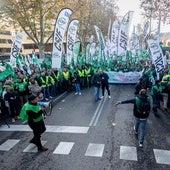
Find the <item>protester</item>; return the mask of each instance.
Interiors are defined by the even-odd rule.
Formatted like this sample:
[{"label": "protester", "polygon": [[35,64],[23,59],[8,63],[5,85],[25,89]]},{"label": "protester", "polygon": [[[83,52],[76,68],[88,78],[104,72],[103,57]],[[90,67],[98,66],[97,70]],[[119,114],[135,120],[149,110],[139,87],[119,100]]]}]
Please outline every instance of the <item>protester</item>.
[{"label": "protester", "polygon": [[9,109],[8,107],[10,115],[12,119],[12,123],[16,122],[14,121],[18,119],[19,119],[19,115],[21,107],[21,101],[20,101],[18,93],[15,92],[13,87],[8,86],[7,88],[6,86],[6,91],[7,91],[5,95],[4,94],[4,99],[7,103],[8,101]]},{"label": "protester", "polygon": [[22,107],[24,103],[27,102],[28,98],[28,80],[22,76],[18,78],[16,83],[15,84],[15,91],[16,89],[18,93],[20,98],[21,104]]},{"label": "protester", "polygon": [[36,96],[38,96],[39,100],[43,100],[44,97],[43,96],[42,89],[38,84],[34,78],[33,77],[29,79],[31,80],[29,81],[30,85],[28,87],[30,94],[32,94]]},{"label": "protester", "polygon": [[136,135],[138,134],[138,130],[140,131],[139,138],[139,147],[143,147],[143,145],[145,134],[145,128],[147,121],[147,119],[149,115],[151,106],[150,105],[150,101],[148,95],[147,97],[147,93],[146,89],[141,89],[138,96],[136,98],[128,100],[122,101],[118,101],[115,103],[115,107],[116,106],[120,104],[126,104],[130,103],[134,104],[134,106],[133,113],[135,117],[135,121],[134,130]]},{"label": "protester", "polygon": [[152,85],[151,92],[152,100],[153,104],[152,108],[153,110],[153,112],[156,116],[157,112],[157,109],[160,109],[160,102],[162,99],[161,89],[160,82],[158,79],[155,83],[155,85]]},{"label": "protester", "polygon": [[97,102],[97,101],[102,99],[99,97],[100,93],[101,79],[101,75],[100,77],[101,73],[101,70],[97,70],[99,71],[94,75],[93,81],[94,89],[94,101]]},{"label": "protester", "polygon": [[165,71],[165,72],[162,78],[161,83],[162,89],[163,103],[163,108],[167,113],[168,109],[168,105],[167,107],[168,101],[168,93],[170,93],[170,77],[169,70]]},{"label": "protester", "polygon": [[70,80],[70,73],[68,69],[69,68],[64,68],[63,73],[62,71],[63,81],[63,87],[64,91],[68,91],[69,93],[70,89],[70,83],[71,85]]},{"label": "protester", "polygon": [[85,81],[86,87],[90,88],[91,87],[91,83],[92,75],[93,75],[92,70],[90,66],[91,65],[86,65],[85,68],[84,72],[85,70]]},{"label": "protester", "polygon": [[[28,118],[28,124],[33,131],[34,136],[30,141],[30,143],[32,143],[36,145],[38,149],[38,151],[46,151],[49,149],[46,147],[42,146],[41,141],[41,134],[45,132],[46,128],[43,120],[44,118],[43,111],[45,108],[38,105],[39,98],[38,97],[34,95],[30,95],[28,98],[28,102],[23,105],[25,106],[23,106],[20,114],[22,119],[22,115],[27,114]],[[25,113],[23,113],[24,111]]]},{"label": "protester", "polygon": [[74,75],[74,79],[73,80],[75,88],[75,92],[76,90],[75,95],[79,95],[77,94],[81,95],[80,82],[80,78],[77,72],[75,72]]},{"label": "protester", "polygon": [[102,97],[101,98],[105,97],[104,96],[105,90],[106,88],[108,94],[109,100],[111,98],[110,94],[109,83],[108,81],[109,77],[107,73],[103,72],[103,70],[101,70],[101,76],[100,74],[101,78],[101,83],[102,93]]}]

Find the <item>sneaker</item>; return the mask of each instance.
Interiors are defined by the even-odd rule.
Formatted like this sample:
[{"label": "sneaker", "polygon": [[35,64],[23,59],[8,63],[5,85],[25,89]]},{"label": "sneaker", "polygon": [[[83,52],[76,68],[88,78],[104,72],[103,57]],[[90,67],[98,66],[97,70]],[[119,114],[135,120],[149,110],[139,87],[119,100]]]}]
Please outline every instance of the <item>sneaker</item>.
[{"label": "sneaker", "polygon": [[15,118],[12,118],[12,123],[16,122],[15,121]]},{"label": "sneaker", "polygon": [[109,99],[111,99],[111,96],[108,96]]},{"label": "sneaker", "polygon": [[141,148],[143,147],[143,143],[141,141],[139,144],[140,149]]},{"label": "sneaker", "polygon": [[46,101],[50,99],[46,98],[45,98]]},{"label": "sneaker", "polygon": [[19,116],[15,116],[15,120],[19,120],[21,118]]},{"label": "sneaker", "polygon": [[78,95],[78,92],[76,92],[75,95]]},{"label": "sneaker", "polygon": [[48,98],[52,99],[54,97],[51,96]]},{"label": "sneaker", "polygon": [[81,95],[81,92],[78,94]]},{"label": "sneaker", "polygon": [[100,99],[104,98],[104,96],[101,96]]},{"label": "sneaker", "polygon": [[134,127],[134,131],[135,135],[138,135],[138,133],[135,128],[135,125]]}]

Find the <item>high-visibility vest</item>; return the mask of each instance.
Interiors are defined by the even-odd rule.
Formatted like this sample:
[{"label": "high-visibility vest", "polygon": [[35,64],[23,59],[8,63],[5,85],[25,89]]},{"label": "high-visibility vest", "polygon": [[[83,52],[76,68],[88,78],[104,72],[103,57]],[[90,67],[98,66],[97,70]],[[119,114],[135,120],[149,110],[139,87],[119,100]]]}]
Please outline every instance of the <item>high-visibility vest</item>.
[{"label": "high-visibility vest", "polygon": [[55,80],[57,80],[57,76],[56,76],[55,72],[52,72],[52,74]]},{"label": "high-visibility vest", "polygon": [[91,75],[91,68],[86,69],[83,71],[85,71],[85,75],[88,77],[92,76]]},{"label": "high-visibility vest", "polygon": [[80,77],[84,77],[84,70],[78,70],[78,74]]},{"label": "high-visibility vest", "polygon": [[42,88],[46,87],[46,82],[41,76],[40,78],[41,82],[41,86]]},{"label": "high-visibility vest", "polygon": [[67,71],[65,72],[63,72],[63,77],[68,80],[69,76],[69,72]]},{"label": "high-visibility vest", "polygon": [[46,76],[46,82],[47,86],[50,86],[55,84],[55,83],[54,79],[50,76]]},{"label": "high-visibility vest", "polygon": [[[161,82],[168,82],[170,79],[170,75],[168,74],[166,75],[164,75]],[[168,79],[169,79],[169,80],[168,81]]]},{"label": "high-visibility vest", "polygon": [[[20,114],[21,119],[24,120],[28,120],[28,118],[27,111],[31,110],[31,111],[35,112],[36,115],[40,110],[41,109],[39,105],[33,105],[28,102],[26,102],[22,108]],[[42,120],[43,120],[44,117],[42,113],[40,116],[39,116],[35,119],[33,119],[34,122],[38,122]]]}]

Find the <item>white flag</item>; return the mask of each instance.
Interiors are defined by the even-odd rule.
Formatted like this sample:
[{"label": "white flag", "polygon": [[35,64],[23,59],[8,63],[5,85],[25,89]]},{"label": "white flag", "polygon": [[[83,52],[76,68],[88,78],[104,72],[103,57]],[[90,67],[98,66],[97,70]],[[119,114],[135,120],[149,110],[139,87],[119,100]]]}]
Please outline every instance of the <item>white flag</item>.
[{"label": "white flag", "polygon": [[132,19],[133,11],[129,11],[123,18],[120,25],[119,35],[118,42],[118,55],[125,56],[126,56],[126,53],[128,46],[129,30],[130,24]]},{"label": "white flag", "polygon": [[21,47],[24,34],[23,32],[17,34],[16,35],[13,41],[11,49],[10,58],[10,64],[12,67],[16,67],[16,56],[19,55]]},{"label": "white flag", "polygon": [[56,68],[60,69],[61,67],[62,50],[62,45],[64,37],[64,36],[67,26],[69,19],[72,13],[72,10],[67,8],[63,8],[65,9],[62,9],[58,15],[58,18],[57,16],[55,27],[53,39],[53,43],[52,60],[52,68]]},{"label": "white flag", "polygon": [[76,40],[77,30],[79,21],[74,19],[74,20],[71,21],[68,28],[67,35],[67,64],[69,65],[71,62],[73,54],[73,47]]},{"label": "white flag", "polygon": [[163,62],[165,62],[163,56],[163,54],[158,41],[156,40],[151,39],[149,40],[148,41],[148,45],[151,53],[152,61],[152,62],[155,66],[156,71],[157,75],[157,79],[161,78],[160,77],[160,74],[164,71],[165,67],[165,63]]},{"label": "white flag", "polygon": [[99,58],[100,58],[104,57],[103,52],[104,54],[105,43],[103,35],[99,27],[95,26],[94,26],[96,33],[99,44],[98,47],[100,48],[99,51],[100,55],[99,53]]},{"label": "white flag", "polygon": [[119,23],[116,19],[113,23],[111,33],[111,54],[114,55],[112,54],[117,54],[118,48],[117,50],[118,46],[118,40],[120,25]]}]

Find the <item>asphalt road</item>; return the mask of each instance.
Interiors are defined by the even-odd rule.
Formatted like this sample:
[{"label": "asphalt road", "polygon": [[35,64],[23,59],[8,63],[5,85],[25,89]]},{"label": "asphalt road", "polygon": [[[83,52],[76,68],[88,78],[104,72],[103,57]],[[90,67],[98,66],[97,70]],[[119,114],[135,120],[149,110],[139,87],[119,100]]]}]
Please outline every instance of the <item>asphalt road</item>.
[{"label": "asphalt road", "polygon": [[49,149],[47,152],[37,152],[37,151],[34,145],[29,145],[29,141],[32,137],[32,133],[27,125],[18,120],[9,128],[4,124],[0,126],[0,169],[3,170],[55,170],[170,170],[170,114],[164,113],[160,111],[158,116],[156,117],[151,113],[147,123],[146,135],[143,148],[139,148],[137,138],[134,134],[133,127],[134,123],[133,110],[133,105],[129,104],[120,105],[115,108],[114,103],[118,100],[130,99],[134,97],[134,85],[110,85],[111,95],[112,99],[109,99],[107,93],[103,99],[96,103],[93,100],[93,88],[82,90],[82,96],[74,95],[74,92],[64,95],[55,102],[52,114],[45,119],[45,123],[47,127],[47,131],[42,136],[42,140]]}]

